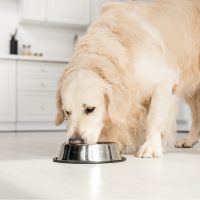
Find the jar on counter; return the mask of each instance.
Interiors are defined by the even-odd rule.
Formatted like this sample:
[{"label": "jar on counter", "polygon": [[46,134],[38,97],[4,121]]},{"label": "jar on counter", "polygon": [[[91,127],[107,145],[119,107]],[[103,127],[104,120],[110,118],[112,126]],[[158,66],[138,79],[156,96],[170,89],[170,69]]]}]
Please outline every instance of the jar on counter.
[{"label": "jar on counter", "polygon": [[32,55],[31,46],[32,45],[27,45],[23,44],[22,47],[21,51],[21,55],[31,56]]},{"label": "jar on counter", "polygon": [[30,56],[32,55],[31,46],[32,45],[27,45],[27,55]]}]

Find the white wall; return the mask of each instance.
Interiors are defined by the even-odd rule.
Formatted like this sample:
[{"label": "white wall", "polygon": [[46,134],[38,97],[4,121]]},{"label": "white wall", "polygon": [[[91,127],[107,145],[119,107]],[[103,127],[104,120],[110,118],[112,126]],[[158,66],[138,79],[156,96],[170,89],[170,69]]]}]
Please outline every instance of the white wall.
[{"label": "white wall", "polygon": [[18,17],[19,11],[18,7],[19,3],[19,0],[0,0],[0,54],[9,54],[9,47],[10,33],[13,33],[17,26],[18,30],[19,50],[23,44],[31,44],[33,52],[41,52],[48,57],[65,59],[69,58],[71,54],[73,46],[73,38],[75,34],[81,35],[83,32],[83,30],[75,30],[64,28],[53,27],[49,27],[34,25],[18,24]]}]

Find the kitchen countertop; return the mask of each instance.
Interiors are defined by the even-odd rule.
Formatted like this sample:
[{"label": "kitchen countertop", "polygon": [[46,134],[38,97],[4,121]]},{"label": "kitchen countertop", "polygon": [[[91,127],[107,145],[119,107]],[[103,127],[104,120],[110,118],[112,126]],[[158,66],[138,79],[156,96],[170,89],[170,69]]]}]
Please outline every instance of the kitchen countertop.
[{"label": "kitchen countertop", "polygon": [[[113,200],[140,199],[144,200],[189,199],[200,199],[200,148],[198,143],[194,148],[182,149],[172,149],[163,154],[163,158],[145,159],[137,158],[132,155],[124,155],[128,158],[125,162],[104,164],[89,164],[81,165],[56,163],[52,162],[52,158],[58,155],[60,146],[64,140],[64,132],[33,132],[31,133],[21,132],[15,133],[0,133],[0,199],[67,199],[71,200],[75,199],[86,200]],[[179,138],[186,135],[179,134]]]},{"label": "kitchen countertop", "polygon": [[69,61],[69,59],[63,59],[57,58],[47,57],[43,56],[45,57],[30,56],[16,55],[11,55],[7,54],[9,55],[0,55],[0,60],[9,60],[30,61],[46,62],[66,63],[70,62]]}]

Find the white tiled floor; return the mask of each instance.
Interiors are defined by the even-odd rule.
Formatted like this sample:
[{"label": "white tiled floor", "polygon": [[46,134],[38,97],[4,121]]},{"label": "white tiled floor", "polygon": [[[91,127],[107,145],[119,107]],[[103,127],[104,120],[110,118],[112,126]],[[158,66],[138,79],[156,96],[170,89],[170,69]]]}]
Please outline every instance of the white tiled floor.
[{"label": "white tiled floor", "polygon": [[88,199],[95,200],[102,199],[106,200],[115,199],[190,199],[200,199],[200,148],[197,144],[193,149],[173,149],[165,153],[162,159],[139,159],[132,156],[126,156],[128,161],[121,163],[95,165],[80,165],[56,163],[52,162],[52,158],[57,155],[61,144],[65,138],[63,133],[44,133],[0,133],[0,199]]}]

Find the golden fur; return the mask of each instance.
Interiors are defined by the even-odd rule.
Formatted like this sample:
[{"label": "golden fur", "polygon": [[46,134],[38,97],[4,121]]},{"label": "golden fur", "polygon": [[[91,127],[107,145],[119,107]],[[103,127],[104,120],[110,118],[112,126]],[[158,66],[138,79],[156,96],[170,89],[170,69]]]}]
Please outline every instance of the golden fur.
[{"label": "golden fur", "polygon": [[[179,74],[175,92],[172,87],[174,95],[185,97],[188,101],[192,98],[199,99],[200,78],[200,1],[196,0],[183,0],[179,1],[171,0],[156,0],[151,3],[143,2],[115,3],[110,3],[103,5],[100,17],[95,20],[88,29],[86,34],[81,38],[77,45],[71,60],[60,80],[57,96],[57,103],[58,113],[56,123],[59,124],[64,120],[64,115],[62,109],[62,101],[60,91],[64,81],[70,73],[83,69],[91,71],[95,73],[109,85],[109,89],[105,96],[105,101],[107,105],[107,116],[104,121],[104,126],[99,140],[109,140],[117,142],[122,150],[129,147],[136,151],[145,141],[146,120],[151,102],[153,91],[153,87],[144,92],[140,82],[136,81],[134,73],[135,70],[134,61],[137,57],[139,50],[142,46],[149,51],[158,51],[163,57],[169,68],[177,70]],[[173,135],[176,114],[167,117],[171,119],[161,128],[163,143],[168,142]],[[147,28],[143,27],[137,20],[138,18],[143,24],[148,23],[158,31],[158,35]]]}]

